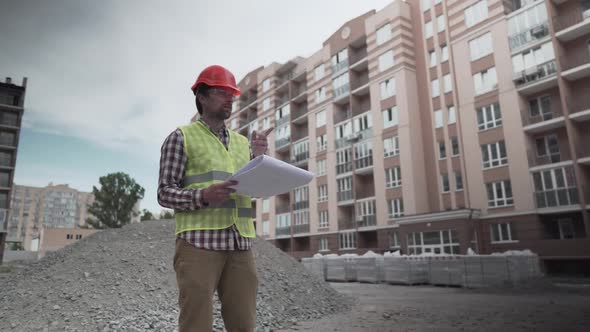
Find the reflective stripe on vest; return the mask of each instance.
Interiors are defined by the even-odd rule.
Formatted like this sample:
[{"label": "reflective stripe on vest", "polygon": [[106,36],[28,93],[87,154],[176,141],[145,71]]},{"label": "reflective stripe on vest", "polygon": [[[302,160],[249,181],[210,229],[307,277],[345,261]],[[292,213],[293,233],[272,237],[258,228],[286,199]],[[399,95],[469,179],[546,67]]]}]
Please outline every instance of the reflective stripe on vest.
[{"label": "reflective stripe on vest", "polygon": [[208,172],[184,177],[182,181],[182,186],[185,187],[191,184],[204,182],[217,181],[224,181],[228,179],[232,174],[228,172],[220,171],[212,171]]}]

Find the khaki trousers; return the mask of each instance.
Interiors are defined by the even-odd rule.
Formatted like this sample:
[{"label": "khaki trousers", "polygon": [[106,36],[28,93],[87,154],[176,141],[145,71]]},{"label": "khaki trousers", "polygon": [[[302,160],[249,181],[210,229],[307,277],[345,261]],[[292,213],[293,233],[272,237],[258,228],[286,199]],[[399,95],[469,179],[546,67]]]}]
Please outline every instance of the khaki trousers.
[{"label": "khaki trousers", "polygon": [[222,306],[221,312],[225,327],[228,332],[240,331],[255,331],[256,312],[257,276],[253,251],[216,251],[197,248],[181,239],[177,239],[174,260],[174,265],[179,291],[179,305],[180,309],[179,324],[179,332],[208,332],[212,331],[213,309],[213,299],[214,291],[217,290]]}]

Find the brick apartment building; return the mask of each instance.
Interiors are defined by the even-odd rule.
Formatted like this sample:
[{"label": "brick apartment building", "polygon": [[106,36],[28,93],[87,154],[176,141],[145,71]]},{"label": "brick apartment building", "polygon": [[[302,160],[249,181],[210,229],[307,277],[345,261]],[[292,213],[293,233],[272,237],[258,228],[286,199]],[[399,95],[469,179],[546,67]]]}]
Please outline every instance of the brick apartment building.
[{"label": "brick apartment building", "polygon": [[436,253],[465,253],[469,248],[483,254],[528,248],[541,256],[548,270],[589,269],[590,248],[590,0],[503,1],[499,0],[423,0],[419,1],[396,1],[379,11],[371,11],[344,23],[314,54],[306,58],[296,57],[285,63],[275,63],[252,70],[238,83],[242,92],[227,125],[244,135],[273,126],[268,154],[316,173],[316,178],[308,185],[265,200],[257,199],[257,233],[298,259],[315,254],[397,250],[407,254]]}]

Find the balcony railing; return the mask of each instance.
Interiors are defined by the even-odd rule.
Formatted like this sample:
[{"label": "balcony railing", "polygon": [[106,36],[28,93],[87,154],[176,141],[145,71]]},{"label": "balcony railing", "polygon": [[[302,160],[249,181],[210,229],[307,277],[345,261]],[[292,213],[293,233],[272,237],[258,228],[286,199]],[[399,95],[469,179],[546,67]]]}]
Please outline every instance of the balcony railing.
[{"label": "balcony railing", "polygon": [[347,67],[348,67],[349,61],[348,63],[348,59],[346,59],[334,65],[332,65],[332,71],[334,75],[343,69]]},{"label": "balcony railing", "polygon": [[360,61],[361,60],[367,57],[368,52],[366,47],[364,47],[356,50],[356,52],[351,52],[351,54],[349,58],[351,66],[352,65],[353,65]]},{"label": "balcony railing", "polygon": [[19,97],[18,96],[14,96],[4,95],[0,94],[0,104],[14,106],[18,106],[19,101]]},{"label": "balcony railing", "polygon": [[529,166],[532,167],[550,164],[559,162],[563,160],[562,156],[559,152],[547,155],[539,156],[538,156],[536,151],[529,150],[527,153],[528,156]]},{"label": "balcony railing", "polygon": [[299,225],[293,225],[293,234],[309,233],[310,232],[310,228],[309,224],[301,224]]},{"label": "balcony railing", "polygon": [[554,26],[556,32],[566,29],[579,23],[587,19],[590,19],[590,10],[583,11],[579,9],[579,11],[572,13],[568,15],[563,15],[561,14],[553,18]]},{"label": "balcony railing", "polygon": [[18,116],[15,114],[11,115],[5,114],[2,116],[0,116],[0,124],[10,126],[17,127],[18,125]]},{"label": "balcony railing", "polygon": [[12,167],[13,166],[12,161],[13,163],[13,158],[11,157],[0,157],[0,166]]},{"label": "balcony railing", "polygon": [[297,154],[291,157],[291,161],[294,163],[298,163],[306,161],[309,159],[309,151],[305,151],[305,152]]},{"label": "balcony railing", "polygon": [[575,52],[571,52],[564,56],[561,56],[560,58],[562,66],[562,71],[566,71],[590,63],[590,52],[589,48],[585,48],[581,51]]},{"label": "balcony railing", "polygon": [[539,192],[535,192],[537,208],[546,208],[575,205],[580,203],[579,200],[578,191],[577,187],[570,187],[568,188],[563,188]]},{"label": "balcony railing", "polygon": [[334,90],[334,99],[337,99],[346,95],[350,92],[350,85],[351,84],[347,83],[346,84],[335,89]]},{"label": "balcony railing", "polygon": [[291,234],[291,227],[289,226],[287,227],[280,227],[276,228],[276,236],[280,236],[289,235]]},{"label": "balcony railing", "polygon": [[356,79],[351,82],[352,88],[353,91],[360,87],[361,87],[369,83],[369,79],[368,75],[364,75]]},{"label": "balcony railing", "polygon": [[309,207],[309,201],[302,201],[298,202],[294,202],[296,203],[292,204],[292,208],[293,210],[297,210],[308,209]]},{"label": "balcony railing", "polygon": [[353,191],[351,190],[347,191],[342,191],[337,193],[337,199],[339,202],[342,201],[348,201],[353,199]]},{"label": "balcony railing", "polygon": [[523,86],[532,83],[556,73],[556,65],[555,60],[551,60],[544,63],[526,69],[520,72],[514,73],[514,80],[517,86]]},{"label": "balcony railing", "polygon": [[376,216],[374,215],[366,215],[361,217],[363,219],[358,221],[358,226],[360,227],[375,226],[376,224]]},{"label": "balcony railing", "polygon": [[307,85],[305,84],[303,84],[293,90],[293,97],[296,97],[306,92],[307,90]]},{"label": "balcony railing", "polygon": [[276,119],[276,126],[280,126],[284,124],[289,122],[290,120],[290,115],[288,114],[278,119]]},{"label": "balcony railing", "polygon": [[278,149],[282,148],[290,144],[290,138],[288,137],[286,138],[282,138],[275,141],[275,148]]},{"label": "balcony railing", "polygon": [[353,220],[348,217],[346,218],[339,218],[338,223],[338,227],[340,230],[349,229],[355,228],[355,224],[354,224]]},{"label": "balcony railing", "polygon": [[293,119],[296,119],[308,113],[308,108],[304,106],[301,107],[293,111],[292,114],[291,113]]},{"label": "balcony railing", "polygon": [[571,97],[571,96],[566,99],[567,106],[570,114],[578,112],[590,110],[590,94],[584,93],[578,93],[580,94],[575,94],[575,97]]},{"label": "balcony railing", "polygon": [[276,215],[277,214],[281,214],[288,213],[290,212],[289,207],[289,205],[280,205],[275,208]]},{"label": "balcony railing", "polygon": [[240,109],[244,108],[244,107],[248,106],[254,102],[255,102],[257,98],[258,97],[254,96],[241,101],[240,104]]},{"label": "balcony railing", "polygon": [[351,137],[344,137],[342,138],[336,139],[335,144],[337,149],[345,147],[353,145],[352,144],[352,142]]},{"label": "balcony railing", "polygon": [[530,29],[511,36],[510,35],[509,40],[510,48],[513,50],[520,48],[534,41],[541,39],[545,37],[549,34],[548,22],[544,22],[531,28]]},{"label": "balcony railing", "polygon": [[349,172],[352,172],[352,162],[346,162],[348,163],[340,164],[336,165],[336,170],[337,174],[341,174]]},{"label": "balcony railing", "polygon": [[363,157],[359,159],[355,160],[355,169],[360,169],[372,166],[373,164],[373,160],[372,155],[368,155],[370,156]]},{"label": "balcony railing", "polygon": [[560,105],[552,105],[550,110],[539,110],[539,115],[531,115],[530,110],[523,111],[521,114],[523,126],[533,125],[534,124],[539,123],[563,116]]},{"label": "balcony railing", "polygon": [[14,138],[10,138],[0,137],[0,145],[15,147],[16,143]]}]

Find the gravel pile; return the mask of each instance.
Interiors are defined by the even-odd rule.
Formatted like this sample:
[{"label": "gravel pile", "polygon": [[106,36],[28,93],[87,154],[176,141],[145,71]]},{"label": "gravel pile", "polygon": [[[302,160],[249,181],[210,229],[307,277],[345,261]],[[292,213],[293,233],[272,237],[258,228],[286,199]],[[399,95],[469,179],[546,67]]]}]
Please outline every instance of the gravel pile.
[{"label": "gravel pile", "polygon": [[[129,225],[120,229],[98,232],[59,251],[50,253],[41,260],[18,268],[3,266],[0,275],[0,331],[176,331],[178,314],[176,281],[172,261],[174,250],[174,222],[158,220]],[[338,293],[326,283],[304,269],[302,265],[266,241],[257,240],[255,244],[259,282],[257,314],[257,330],[270,331],[291,326],[302,320],[317,318],[351,308],[352,301]],[[214,331],[224,331],[220,310],[220,304],[216,297],[214,313]]]}]

